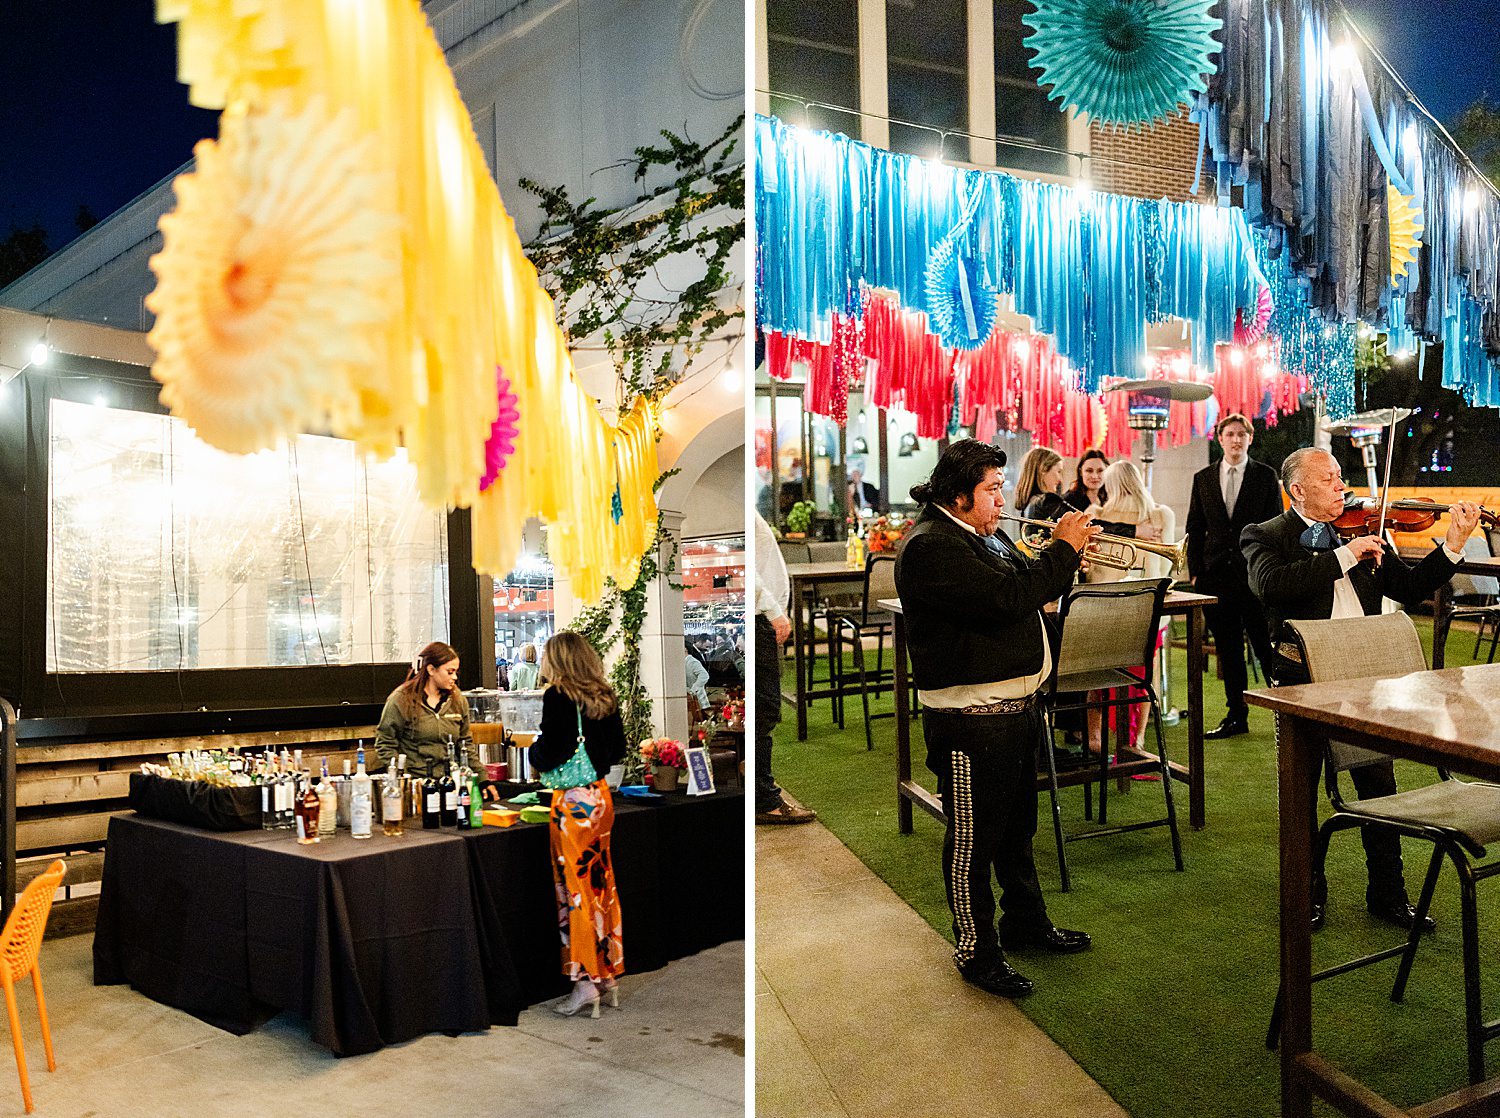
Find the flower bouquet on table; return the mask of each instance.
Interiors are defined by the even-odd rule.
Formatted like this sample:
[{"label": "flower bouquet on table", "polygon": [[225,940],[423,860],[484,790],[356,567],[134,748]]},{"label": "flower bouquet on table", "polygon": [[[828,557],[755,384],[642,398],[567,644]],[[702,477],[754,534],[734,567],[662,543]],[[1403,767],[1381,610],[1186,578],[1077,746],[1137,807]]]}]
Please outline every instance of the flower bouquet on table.
[{"label": "flower bouquet on table", "polygon": [[658,791],[675,791],[678,786],[680,772],[685,771],[687,765],[686,754],[681,742],[666,738],[642,740],[640,751],[642,759],[648,767],[654,789]]},{"label": "flower bouquet on table", "polygon": [[913,523],[911,519],[895,514],[887,514],[875,518],[868,527],[866,534],[866,546],[869,553],[878,553],[894,551]]},{"label": "flower bouquet on table", "polygon": [[729,731],[743,732],[746,703],[742,692],[736,690],[730,692],[726,698],[720,710],[720,717]]}]

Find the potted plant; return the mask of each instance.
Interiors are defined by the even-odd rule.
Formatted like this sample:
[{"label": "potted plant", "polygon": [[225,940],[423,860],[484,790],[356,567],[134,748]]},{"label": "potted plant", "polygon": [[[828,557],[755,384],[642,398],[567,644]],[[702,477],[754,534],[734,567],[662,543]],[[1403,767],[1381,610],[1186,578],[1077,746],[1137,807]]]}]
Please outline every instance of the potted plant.
[{"label": "potted plant", "polygon": [[814,505],[811,501],[803,500],[794,504],[786,515],[786,530],[783,536],[788,539],[804,539],[810,529],[815,509]]},{"label": "potted plant", "polygon": [[642,741],[640,750],[643,761],[652,768],[654,789],[661,792],[676,791],[679,781],[679,773],[686,769],[686,755],[681,743],[672,739],[659,738]]}]

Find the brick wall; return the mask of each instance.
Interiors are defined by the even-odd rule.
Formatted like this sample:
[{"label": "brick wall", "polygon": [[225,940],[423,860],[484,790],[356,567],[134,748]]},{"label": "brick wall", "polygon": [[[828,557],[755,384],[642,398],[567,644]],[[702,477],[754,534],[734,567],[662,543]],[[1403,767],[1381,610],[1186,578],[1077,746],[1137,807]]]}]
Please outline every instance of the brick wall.
[{"label": "brick wall", "polygon": [[1211,174],[1205,173],[1199,195],[1190,194],[1198,147],[1198,130],[1183,106],[1175,117],[1146,129],[1127,131],[1090,124],[1089,129],[1091,151],[1090,178],[1096,190],[1150,198],[1165,197],[1173,201],[1213,201],[1214,193]]}]

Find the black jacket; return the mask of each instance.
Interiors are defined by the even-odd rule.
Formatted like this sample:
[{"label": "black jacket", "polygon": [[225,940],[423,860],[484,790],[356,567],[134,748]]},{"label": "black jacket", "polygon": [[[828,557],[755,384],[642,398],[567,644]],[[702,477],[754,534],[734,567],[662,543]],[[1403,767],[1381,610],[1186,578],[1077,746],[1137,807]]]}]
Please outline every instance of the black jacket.
[{"label": "black jacket", "polygon": [[1036,673],[1042,667],[1044,630],[1038,611],[1047,602],[1057,599],[1071,586],[1081,558],[1068,544],[1053,540],[1035,560],[1003,557],[930,504],[903,542],[896,561],[895,580],[903,608],[916,687],[923,690],[989,683]]},{"label": "black jacket", "polygon": [[[578,732],[578,706],[558,689],[549,686],[544,693],[540,736],[536,738],[529,751],[529,759],[533,769],[547,771],[556,768],[570,758],[576,749]],[[598,720],[583,716],[585,747],[599,777],[605,776],[610,768],[625,758],[626,746],[622,721],[618,711]]]},{"label": "black jacket", "polygon": [[1247,526],[1261,523],[1276,517],[1283,509],[1277,475],[1269,466],[1247,459],[1234,514],[1230,516],[1225,504],[1220,479],[1221,462],[1214,463],[1194,474],[1185,531],[1189,572],[1202,590],[1245,584],[1246,564],[1240,545],[1241,534]]},{"label": "black jacket", "polygon": [[[1244,528],[1241,538],[1251,589],[1265,606],[1273,642],[1291,640],[1283,625],[1288,620],[1330,618],[1335,585],[1342,575],[1338,557],[1333,551],[1311,551],[1299,541],[1307,526],[1296,512],[1290,509],[1276,518]],[[1366,615],[1379,614],[1383,596],[1409,607],[1420,603],[1451,577],[1456,568],[1440,546],[1414,566],[1409,566],[1387,545],[1379,568],[1360,562],[1348,573]]]}]

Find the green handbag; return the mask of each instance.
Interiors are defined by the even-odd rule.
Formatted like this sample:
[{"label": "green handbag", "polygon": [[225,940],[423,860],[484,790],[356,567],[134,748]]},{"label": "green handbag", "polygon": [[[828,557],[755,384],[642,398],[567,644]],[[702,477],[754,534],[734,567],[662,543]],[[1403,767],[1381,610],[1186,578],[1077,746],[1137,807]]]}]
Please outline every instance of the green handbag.
[{"label": "green handbag", "polygon": [[597,772],[592,761],[587,754],[585,737],[582,724],[581,708],[575,705],[578,719],[577,742],[574,753],[562,764],[550,770],[543,771],[538,774],[544,787],[557,791],[589,785],[597,781]]}]

